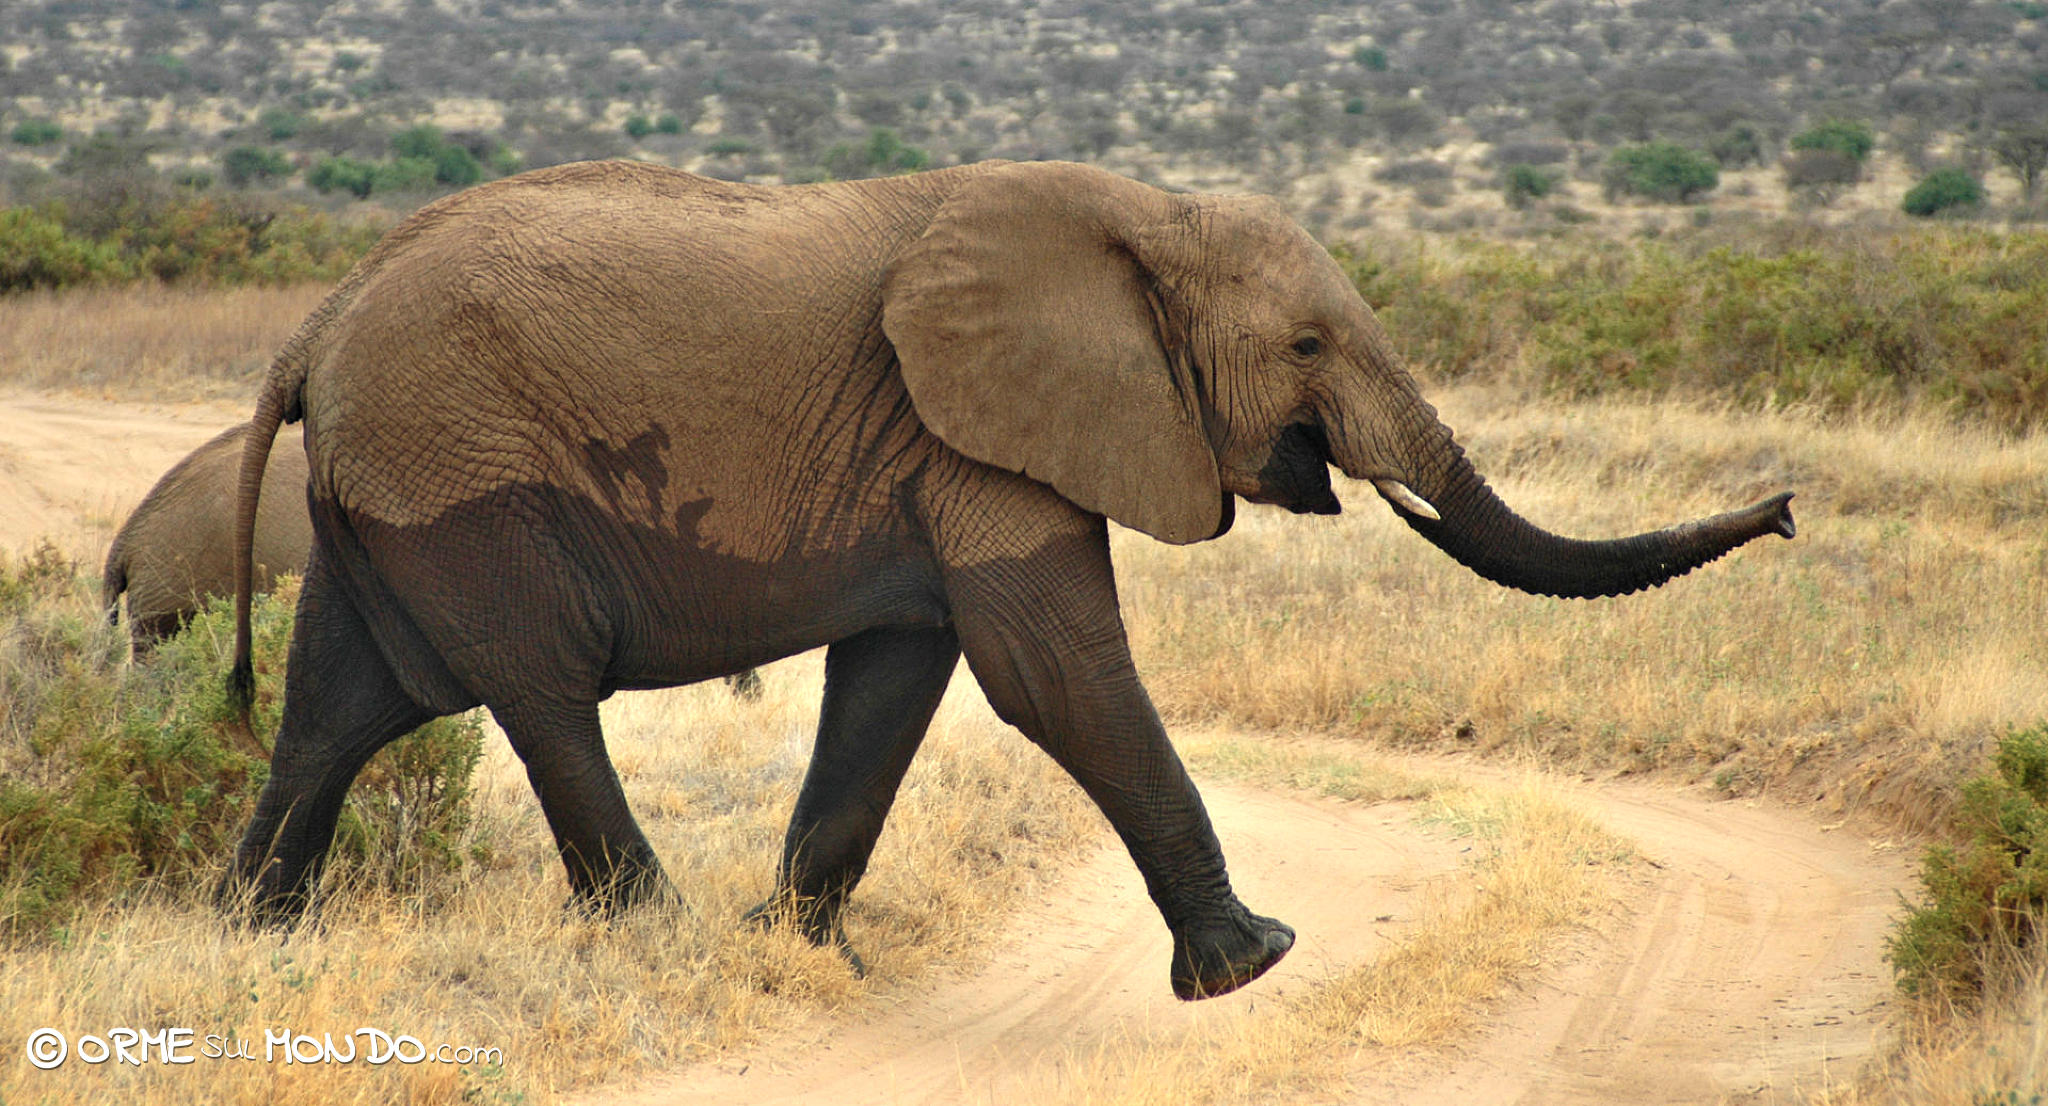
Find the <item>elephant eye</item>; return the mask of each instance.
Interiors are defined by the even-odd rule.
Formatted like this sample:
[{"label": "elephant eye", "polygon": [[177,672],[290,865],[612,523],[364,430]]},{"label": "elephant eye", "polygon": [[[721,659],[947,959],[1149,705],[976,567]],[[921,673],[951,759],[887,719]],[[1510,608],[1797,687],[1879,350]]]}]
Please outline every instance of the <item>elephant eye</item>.
[{"label": "elephant eye", "polygon": [[1295,354],[1304,359],[1311,359],[1315,357],[1321,352],[1322,344],[1316,335],[1305,335],[1294,342],[1292,348]]}]

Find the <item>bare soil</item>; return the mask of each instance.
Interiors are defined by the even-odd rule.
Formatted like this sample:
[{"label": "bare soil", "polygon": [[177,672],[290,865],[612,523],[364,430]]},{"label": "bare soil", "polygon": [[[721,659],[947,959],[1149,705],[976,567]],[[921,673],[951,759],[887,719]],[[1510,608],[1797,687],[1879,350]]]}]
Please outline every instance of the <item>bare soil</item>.
[{"label": "bare soil", "polygon": [[[1771,805],[1722,801],[1653,784],[1581,784],[1576,795],[1643,855],[1621,905],[1537,969],[1525,990],[1500,1001],[1468,1039],[1416,1053],[1361,1052],[1346,1097],[1360,1103],[1685,1103],[1784,1100],[1848,1076],[1873,1047],[1890,992],[1881,941],[1911,875],[1906,851]],[[1342,967],[1379,955],[1413,926],[1430,894],[1456,894],[1465,875],[1457,839],[1418,824],[1401,804],[1362,806],[1211,784],[1204,786],[1244,901],[1297,927],[1301,943],[1273,973],[1237,995],[1180,1005],[1167,990],[1168,938],[1126,855],[1108,842],[1007,925],[1007,934],[983,962],[914,992],[881,991],[854,1013],[805,1023],[754,1050],[589,1097],[593,1103],[998,1102],[1051,1066],[1200,1019],[1225,1022]],[[19,551],[46,537],[68,554],[95,563],[114,528],[166,467],[246,413],[229,404],[145,405],[0,394],[0,549]],[[1427,760],[1424,770],[1510,778],[1501,769],[1471,762]]]},{"label": "bare soil", "polygon": [[1575,794],[1608,829],[1633,841],[1642,858],[1618,909],[1575,939],[1555,969],[1493,1011],[1484,1030],[1456,1047],[1447,1061],[1365,1057],[1351,1102],[1368,1103],[1656,1104],[1797,1101],[1828,1084],[1846,1082],[1875,1047],[1893,990],[1882,943],[1912,877],[1912,850],[1769,803],[1717,800],[1650,784],[1619,782],[1581,787]]},{"label": "bare soil", "polygon": [[18,554],[44,540],[96,570],[116,529],[165,471],[196,447],[238,421],[245,421],[253,408],[225,403],[142,404],[109,402],[18,394],[0,394],[0,552]]}]

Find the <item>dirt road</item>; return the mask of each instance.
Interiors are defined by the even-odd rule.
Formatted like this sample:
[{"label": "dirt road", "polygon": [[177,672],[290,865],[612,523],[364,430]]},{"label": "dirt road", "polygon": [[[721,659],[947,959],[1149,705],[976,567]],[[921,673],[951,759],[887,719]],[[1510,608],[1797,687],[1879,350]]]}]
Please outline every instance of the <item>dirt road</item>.
[{"label": "dirt road", "polygon": [[165,470],[207,439],[248,416],[248,410],[228,404],[124,404],[17,394],[0,396],[0,551],[16,554],[44,539],[96,570],[115,529]]},{"label": "dirt road", "polygon": [[1845,1081],[1873,1048],[1893,988],[1881,954],[1900,891],[1911,884],[1911,852],[1768,805],[1717,801],[1650,785],[1625,783],[1581,788],[1574,792],[1607,828],[1633,841],[1646,861],[1618,909],[1577,940],[1560,967],[1497,1011],[1484,1031],[1427,1074],[1396,1064],[1360,1072],[1356,1103],[1651,1104],[1796,1101],[1828,1080]]},{"label": "dirt road", "polygon": [[[1477,1033],[1444,1053],[1360,1056],[1347,1100],[1362,1103],[1696,1103],[1785,1100],[1828,1077],[1845,1078],[1872,1046],[1890,990],[1881,943],[1909,872],[1910,857],[1773,807],[1714,801],[1651,785],[1565,786],[1645,856],[1621,907],[1570,942],[1524,991],[1503,1001]],[[1462,877],[1458,842],[1418,825],[1400,805],[1363,807],[1208,784],[1205,788],[1244,900],[1297,926],[1302,942],[1273,974],[1237,996],[1189,1006],[1172,1001],[1165,981],[1169,942],[1125,855],[1109,844],[1077,866],[1007,927],[1013,936],[975,970],[909,994],[881,994],[861,1015],[801,1025],[748,1054],[589,1097],[593,1103],[940,1103],[1009,1101],[1008,1091],[1062,1063],[1086,1064],[1097,1049],[1199,1020],[1225,1023],[1342,965],[1363,962],[1402,938],[1434,887],[1454,891]],[[0,395],[0,548],[17,552],[43,537],[95,565],[113,528],[168,465],[244,413],[227,405],[143,406]],[[1494,766],[1428,760],[1425,770],[1512,778]]]},{"label": "dirt road", "polygon": [[[1909,870],[1900,852],[1771,807],[1714,801],[1653,786],[1565,786],[1645,857],[1618,910],[1572,940],[1526,992],[1504,1001],[1469,1040],[1420,1055],[1362,1054],[1339,1101],[1378,1104],[1659,1104],[1780,1101],[1849,1075],[1873,1047],[1890,989],[1881,943]],[[1121,851],[1106,847],[1010,925],[1013,935],[984,968],[917,994],[888,996],[866,1017],[806,1025],[752,1053],[582,1099],[589,1104],[1001,1103],[1015,1101],[1019,1083],[1061,1064],[1087,1066],[1094,1051],[1193,1022],[1241,1019],[1260,1001],[1377,954],[1411,925],[1426,886],[1457,884],[1455,847],[1414,823],[1398,803],[1369,808],[1210,785],[1204,787],[1245,901],[1297,925],[1303,944],[1273,973],[1240,995],[1185,1007],[1165,989],[1166,935]],[[1427,759],[1421,769],[1506,777],[1499,769]]]}]

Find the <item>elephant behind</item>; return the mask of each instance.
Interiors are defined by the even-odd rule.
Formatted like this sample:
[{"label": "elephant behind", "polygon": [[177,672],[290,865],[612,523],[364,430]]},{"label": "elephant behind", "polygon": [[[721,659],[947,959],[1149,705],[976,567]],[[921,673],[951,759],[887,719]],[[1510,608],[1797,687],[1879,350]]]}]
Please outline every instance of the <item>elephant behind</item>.
[{"label": "elephant behind", "polygon": [[[137,660],[146,657],[162,639],[175,633],[212,599],[234,597],[233,525],[238,476],[248,427],[245,423],[222,432],[172,467],[140,502],[116,534],[103,567],[102,600],[110,621],[118,623],[120,599],[126,594],[132,647]],[[305,507],[308,467],[300,429],[293,427],[281,434],[267,461],[252,547],[255,591],[268,593],[280,574],[303,571],[312,543],[312,526]],[[731,693],[744,700],[758,700],[764,689],[758,670],[750,669],[725,677]]]},{"label": "elephant behind", "polygon": [[[234,596],[234,512],[239,469],[248,427],[244,424],[228,429],[194,450],[165,473],[126,519],[112,542],[104,564],[102,598],[110,621],[118,623],[122,596],[126,595],[130,636],[136,658],[144,657],[164,638],[176,632],[211,599]],[[302,571],[314,537],[304,502],[309,470],[299,431],[295,428],[280,437],[278,447],[268,458],[252,547],[256,591],[268,592],[279,575]]]}]

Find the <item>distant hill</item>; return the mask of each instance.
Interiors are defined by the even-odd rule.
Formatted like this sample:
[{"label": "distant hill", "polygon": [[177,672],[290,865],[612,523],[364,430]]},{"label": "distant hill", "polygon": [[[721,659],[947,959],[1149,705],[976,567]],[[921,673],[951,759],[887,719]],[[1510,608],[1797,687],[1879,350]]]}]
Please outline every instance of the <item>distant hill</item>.
[{"label": "distant hill", "polygon": [[[189,183],[380,198],[392,206],[513,168],[605,155],[644,157],[728,178],[794,181],[862,176],[992,157],[1086,159],[1172,184],[1271,191],[1325,230],[1396,218],[1438,230],[1485,220],[1586,219],[1613,199],[1612,150],[1664,139],[1712,158],[1720,186],[1685,198],[1723,209],[1855,203],[1895,209],[1905,188],[1932,168],[1953,164],[1991,182],[1999,203],[2018,203],[2020,176],[1998,159],[1999,143],[2048,125],[2048,3],[1969,0],[1426,0],[1346,5],[1320,0],[775,0],[569,0],[550,4],[486,0],[11,0],[0,16],[0,200],[26,203],[71,179],[145,170]],[[1862,123],[1876,139],[1875,158],[1847,167],[1812,158],[1789,177],[1782,163],[1795,136],[1831,118]],[[1508,168],[1527,165],[1533,195],[1508,189]]]}]

